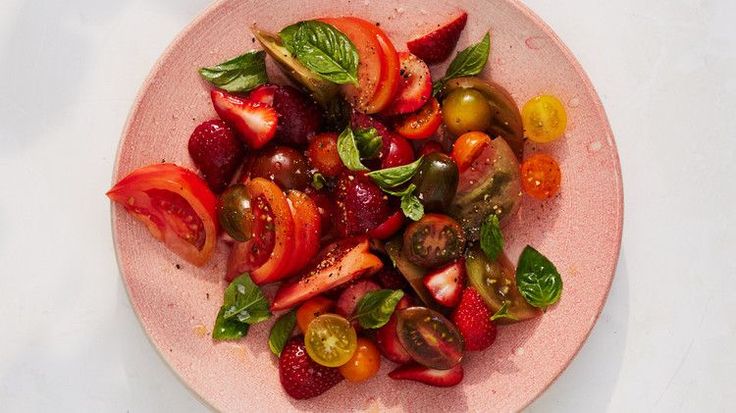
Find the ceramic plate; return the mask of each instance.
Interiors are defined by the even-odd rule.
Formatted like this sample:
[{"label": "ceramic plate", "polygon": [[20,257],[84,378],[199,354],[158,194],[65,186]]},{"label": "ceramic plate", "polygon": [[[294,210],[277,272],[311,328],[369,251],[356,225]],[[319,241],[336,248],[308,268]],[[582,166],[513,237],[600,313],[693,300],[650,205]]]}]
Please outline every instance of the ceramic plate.
[{"label": "ceramic plate", "polygon": [[[195,268],[168,251],[120,207],[112,207],[113,233],[120,267],[133,307],[155,347],[187,386],[213,407],[223,411],[351,411],[510,411],[522,409],[534,399],[563,371],[586,339],[601,310],[609,290],[618,256],[622,229],[623,198],[620,168],[613,137],[597,94],[573,56],[548,27],[520,3],[507,0],[465,1],[318,1],[296,0],[271,3],[253,0],[223,0],[210,7],[177,38],[154,67],[134,105],[120,143],[114,182],[138,167],[165,161],[193,168],[185,147],[190,133],[199,122],[216,117],[209,99],[207,86],[201,82],[195,69],[217,63],[255,47],[250,31],[252,24],[274,31],[298,20],[328,15],[354,15],[379,22],[401,50],[408,38],[444,21],[461,7],[470,14],[458,48],[477,41],[490,28],[493,36],[492,54],[485,75],[507,87],[519,104],[542,92],[559,96],[569,110],[569,125],[565,138],[542,148],[527,145],[527,151],[544,150],[559,159],[564,175],[561,196],[543,204],[525,200],[519,214],[506,231],[510,258],[515,259],[528,242],[556,262],[566,284],[560,304],[539,319],[499,329],[498,340],[488,352],[469,354],[464,364],[466,376],[462,384],[445,390],[410,382],[394,382],[385,376],[393,364],[385,360],[379,375],[365,384],[353,385],[343,382],[320,397],[303,402],[288,398],[280,386],[276,360],[267,347],[268,322],[252,328],[247,338],[237,343],[213,343],[209,334],[222,299],[226,246],[221,244],[214,259],[205,268]],[[435,73],[444,73],[444,67],[436,67]]]}]

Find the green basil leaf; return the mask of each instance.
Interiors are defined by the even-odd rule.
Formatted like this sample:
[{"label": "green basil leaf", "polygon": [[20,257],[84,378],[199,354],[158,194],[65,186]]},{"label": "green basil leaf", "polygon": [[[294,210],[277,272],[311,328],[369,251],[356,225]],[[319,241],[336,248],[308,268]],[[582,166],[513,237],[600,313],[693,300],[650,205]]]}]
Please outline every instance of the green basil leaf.
[{"label": "green basil leaf", "polygon": [[403,290],[396,290],[384,289],[366,293],[361,299],[355,309],[352,319],[357,319],[362,327],[368,329],[374,329],[379,328],[387,324],[398,303],[404,295]]},{"label": "green basil leaf", "polygon": [[403,190],[394,191],[389,189],[383,188],[383,192],[387,193],[387,194],[401,198],[405,196],[411,195],[416,188],[416,184],[410,184]]},{"label": "green basil leaf", "polygon": [[504,245],[504,240],[497,215],[492,213],[486,217],[481,226],[480,233],[480,246],[483,251],[490,260],[495,261],[499,254],[503,251]]},{"label": "green basil leaf", "polygon": [[217,341],[237,340],[247,335],[250,325],[245,323],[242,323],[234,319],[227,319],[224,317],[225,309],[223,306],[219,311],[212,333],[212,338]]},{"label": "green basil leaf", "polygon": [[345,166],[352,171],[366,171],[369,169],[361,163],[360,157],[360,153],[358,149],[353,132],[348,126],[339,136],[337,143],[337,148],[339,156]]},{"label": "green basil leaf", "polygon": [[423,160],[423,156],[409,164],[369,172],[367,175],[371,178],[382,188],[393,188],[408,182],[417,172]]},{"label": "green basil leaf", "polygon": [[480,42],[472,45],[458,53],[449,66],[443,79],[448,80],[454,78],[468,76],[473,76],[478,74],[485,68],[490,52],[490,33],[487,33]]},{"label": "green basil leaf", "polygon": [[523,251],[519,259],[516,272],[516,283],[520,293],[530,305],[540,308],[544,308],[556,303],[560,298],[563,286],[563,282],[559,273],[552,262],[536,250],[528,245]]},{"label": "green basil leaf", "polygon": [[432,96],[434,97],[438,97],[442,92],[444,88],[446,80],[445,78],[441,78],[439,79],[433,83],[432,90]]},{"label": "green basil leaf", "polygon": [[248,273],[245,273],[234,280],[226,289],[224,295],[224,302],[222,307],[224,310],[223,318],[236,320],[242,323],[253,324],[266,320],[271,316],[269,309],[268,301],[259,288],[252,281]]},{"label": "green basil leaf", "polygon": [[317,172],[313,174],[312,179],[312,185],[315,189],[320,190],[326,186],[327,184],[326,178],[325,178],[321,173]]},{"label": "green basil leaf", "polygon": [[334,83],[341,84],[351,83],[358,85],[357,73],[359,58],[355,45],[342,33],[332,26],[319,21],[304,21],[286,28],[279,34],[287,49],[305,66],[322,77]]},{"label": "green basil leaf", "polygon": [[206,80],[215,86],[229,92],[246,92],[260,85],[268,82],[268,77],[265,64],[265,51],[252,51],[215,66],[202,68],[199,71],[200,75]]},{"label": "green basil leaf", "polygon": [[514,316],[508,312],[509,306],[509,301],[504,301],[503,305],[502,306],[496,313],[492,315],[491,320],[492,321],[503,318],[507,318],[513,320],[517,320],[517,317]]},{"label": "green basil leaf", "polygon": [[271,352],[278,357],[281,353],[288,340],[291,336],[296,324],[296,310],[291,310],[278,318],[271,328],[268,342]]},{"label": "green basil leaf", "polygon": [[419,221],[424,215],[424,206],[416,196],[412,194],[402,196],[400,206],[405,216],[415,221]]},{"label": "green basil leaf", "polygon": [[361,159],[374,159],[379,156],[382,148],[382,138],[375,128],[369,128],[367,129],[358,129],[354,134],[356,145],[360,153]]}]

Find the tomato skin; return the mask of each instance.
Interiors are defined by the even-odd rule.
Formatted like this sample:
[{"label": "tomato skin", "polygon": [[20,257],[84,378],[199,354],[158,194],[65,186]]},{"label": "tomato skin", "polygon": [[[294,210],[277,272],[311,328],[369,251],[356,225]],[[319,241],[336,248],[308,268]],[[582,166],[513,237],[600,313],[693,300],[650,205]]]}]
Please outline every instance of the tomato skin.
[{"label": "tomato skin", "polygon": [[346,169],[339,155],[337,148],[338,133],[327,132],[316,135],[310,142],[307,151],[307,157],[311,165],[320,173],[327,177],[336,177]]},{"label": "tomato skin", "polygon": [[360,336],[357,340],[357,347],[355,352],[348,362],[339,367],[339,371],[345,379],[351,382],[361,382],[369,379],[376,375],[380,368],[381,364],[381,357],[378,349],[374,342],[369,339]]},{"label": "tomato skin", "polygon": [[[120,204],[130,213],[145,224],[153,236],[166,244],[168,248],[189,262],[197,266],[202,266],[209,260],[215,248],[217,240],[218,224],[216,210],[217,198],[203,179],[193,172],[171,163],[162,163],[139,168],[122,179],[105,194],[112,200]],[[160,198],[163,193],[171,194],[178,202],[182,200],[189,204],[187,213],[199,220],[197,234],[185,234],[185,239],[179,234],[189,230],[187,221],[174,217],[176,210],[165,210]],[[196,245],[186,238],[195,238]],[[179,210],[187,205],[178,205]]]},{"label": "tomato skin", "polygon": [[384,147],[382,151],[381,168],[389,168],[397,166],[405,165],[412,162],[416,159],[412,145],[404,138],[392,133],[386,146],[384,142]]},{"label": "tomato skin", "polygon": [[524,191],[531,196],[539,200],[549,199],[559,193],[561,185],[561,171],[558,163],[549,155],[538,153],[524,160],[521,166],[521,184]]},{"label": "tomato skin", "polygon": [[405,217],[402,211],[399,210],[389,216],[389,218],[377,227],[372,230],[368,232],[369,237],[376,239],[382,240],[386,240],[390,238],[400,230],[404,224],[405,220]]},{"label": "tomato skin", "polygon": [[424,156],[435,152],[444,153],[444,148],[439,142],[435,141],[427,141],[421,148],[419,152],[418,156]]},{"label": "tomato skin", "polygon": [[330,312],[335,307],[335,302],[323,296],[319,295],[308,300],[301,305],[299,307],[296,312],[297,325],[302,332],[302,333],[306,333],[309,323],[317,317],[323,314]]},{"label": "tomato skin", "polygon": [[295,190],[290,190],[287,195],[288,202],[291,208],[292,218],[294,222],[294,244],[293,253],[290,258],[288,267],[285,271],[287,276],[299,273],[319,251],[321,235],[321,217],[316,203],[306,194]]},{"label": "tomato skin", "polygon": [[452,156],[461,172],[465,171],[473,162],[486,146],[491,145],[491,140],[489,136],[482,132],[468,132],[459,137],[454,144],[452,152]]},{"label": "tomato skin", "polygon": [[264,150],[254,157],[249,163],[247,172],[252,178],[260,177],[272,180],[284,189],[296,189],[300,190],[309,185],[310,179],[308,171],[308,165],[306,157],[299,151],[287,146],[273,146]]},{"label": "tomato skin", "polygon": [[431,98],[418,112],[402,116],[396,125],[396,131],[407,139],[419,140],[428,138],[436,133],[443,121],[439,102],[435,98]]}]

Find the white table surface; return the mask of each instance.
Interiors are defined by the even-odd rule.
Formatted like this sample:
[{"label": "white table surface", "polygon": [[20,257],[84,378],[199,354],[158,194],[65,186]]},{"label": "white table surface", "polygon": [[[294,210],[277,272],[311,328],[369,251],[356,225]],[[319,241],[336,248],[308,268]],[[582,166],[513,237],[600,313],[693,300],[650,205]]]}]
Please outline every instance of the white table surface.
[{"label": "white table surface", "polygon": [[[528,4],[551,25],[579,59],[599,91],[614,130],[623,166],[626,205],[622,255],[608,302],[588,342],[564,374],[530,407],[529,411],[736,411],[736,257],[736,23],[736,2],[729,0],[528,0]],[[69,411],[194,412],[208,409],[175,376],[153,349],[132,311],[115,262],[109,222],[109,205],[102,195],[109,186],[119,135],[139,86],[166,44],[210,2],[206,0],[1,0],[0,9],[0,265],[0,411]]]}]

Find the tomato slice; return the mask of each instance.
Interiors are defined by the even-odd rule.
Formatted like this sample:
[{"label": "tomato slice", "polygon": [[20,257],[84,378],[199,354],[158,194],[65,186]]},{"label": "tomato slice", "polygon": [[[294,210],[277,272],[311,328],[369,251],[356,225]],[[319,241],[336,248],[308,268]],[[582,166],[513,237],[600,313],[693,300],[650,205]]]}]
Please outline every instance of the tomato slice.
[{"label": "tomato slice", "polygon": [[491,140],[489,136],[482,132],[468,132],[459,137],[454,144],[452,151],[452,156],[458,166],[460,172],[467,170],[469,166],[473,163],[480,154],[486,147],[491,145]]},{"label": "tomato slice", "polygon": [[208,261],[214,250],[217,240],[217,225],[216,207],[217,199],[203,179],[193,172],[170,163],[162,163],[137,169],[121,180],[106,194],[111,200],[120,204],[131,214],[144,223],[155,238],[165,243],[168,248],[192,264],[202,266]]},{"label": "tomato slice", "polygon": [[294,224],[294,246],[291,258],[288,260],[289,264],[286,270],[286,275],[292,275],[302,270],[319,251],[321,235],[321,217],[316,203],[307,195],[299,191],[293,190],[288,192],[287,197],[291,211]]},{"label": "tomato slice", "polygon": [[436,98],[431,98],[418,112],[402,116],[395,126],[397,132],[408,139],[414,139],[416,140],[429,138],[438,130],[443,120],[439,103]]},{"label": "tomato slice", "polygon": [[377,227],[370,231],[368,234],[371,238],[382,240],[385,240],[390,238],[400,230],[403,225],[405,221],[405,217],[402,211],[399,210],[389,216],[389,218]]}]

